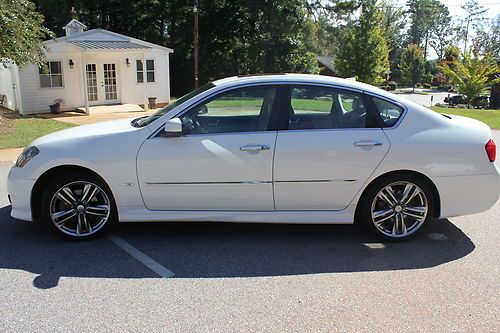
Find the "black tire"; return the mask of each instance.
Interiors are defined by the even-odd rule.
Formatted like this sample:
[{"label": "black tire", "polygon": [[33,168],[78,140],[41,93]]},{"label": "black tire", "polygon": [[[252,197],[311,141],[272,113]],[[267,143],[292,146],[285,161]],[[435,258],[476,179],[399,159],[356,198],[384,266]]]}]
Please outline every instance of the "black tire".
[{"label": "black tire", "polygon": [[[413,238],[422,232],[430,225],[434,215],[436,205],[433,190],[427,181],[421,177],[411,174],[407,174],[402,173],[388,175],[377,180],[369,186],[363,195],[357,210],[356,219],[356,223],[376,237],[385,241],[391,241],[396,242],[405,241]],[[405,205],[402,201],[407,184],[413,184],[422,194],[418,194]],[[426,208],[425,218],[423,212],[416,213],[409,209],[416,209],[423,210],[424,206],[422,202],[426,203]],[[394,205],[389,205],[388,201],[383,199],[384,194],[388,194],[386,197],[392,202],[397,199]],[[394,197],[390,197],[390,193],[386,189],[389,185],[392,190]],[[389,212],[374,218],[377,214],[372,214],[372,211],[378,213]],[[405,201],[414,193],[411,190]],[[395,217],[388,217],[393,213],[388,211],[392,209]],[[419,218],[407,215],[407,213],[418,216]],[[379,194],[383,189],[384,191],[380,198]],[[411,224],[407,229],[406,223]],[[374,221],[377,220],[378,224]]]},{"label": "black tire", "polygon": [[[71,240],[86,240],[99,237],[106,233],[110,227],[116,223],[117,219],[117,214],[116,205],[111,191],[105,182],[100,178],[91,174],[70,172],[63,174],[52,181],[48,185],[44,190],[41,200],[41,217],[43,222],[50,227],[51,230],[61,237]],[[75,211],[77,215],[67,220],[62,227],[58,227],[52,218],[51,209],[54,209],[57,204],[60,208],[61,203],[65,205],[64,209],[70,212],[61,218],[60,221],[73,214],[71,211]],[[78,200],[72,207],[69,203],[59,199],[56,195],[59,191],[68,186],[72,189],[73,198]],[[92,194],[93,189],[90,185],[94,185],[96,189],[96,196],[90,198],[89,202],[81,201],[83,194],[85,184],[89,184],[90,188],[88,192],[87,197]],[[85,215],[85,225],[90,226],[89,228],[80,228],[80,218],[81,214]],[[106,214],[102,207],[109,206]],[[84,207],[82,212],[79,211],[82,205]],[[66,195],[65,199],[70,199]],[[70,231],[75,228],[75,232]],[[81,231],[77,234],[77,229]]]}]

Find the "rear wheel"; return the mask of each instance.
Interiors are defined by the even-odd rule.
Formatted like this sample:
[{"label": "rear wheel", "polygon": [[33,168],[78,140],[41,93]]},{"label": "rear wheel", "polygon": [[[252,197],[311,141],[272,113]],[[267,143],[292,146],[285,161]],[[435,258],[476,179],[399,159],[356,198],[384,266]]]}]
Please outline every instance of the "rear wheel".
[{"label": "rear wheel", "polygon": [[43,219],[47,222],[58,235],[71,239],[88,239],[101,235],[116,219],[116,211],[114,201],[112,197],[111,192],[105,183],[100,179],[92,175],[80,174],[67,174],[62,176],[49,185],[43,194],[41,211]]},{"label": "rear wheel", "polygon": [[376,181],[368,190],[361,205],[361,210],[359,216],[363,225],[375,235],[382,239],[394,241],[401,241],[414,237],[424,229],[429,223],[432,218],[435,207],[432,190],[426,181],[418,177],[411,175],[392,175]]}]

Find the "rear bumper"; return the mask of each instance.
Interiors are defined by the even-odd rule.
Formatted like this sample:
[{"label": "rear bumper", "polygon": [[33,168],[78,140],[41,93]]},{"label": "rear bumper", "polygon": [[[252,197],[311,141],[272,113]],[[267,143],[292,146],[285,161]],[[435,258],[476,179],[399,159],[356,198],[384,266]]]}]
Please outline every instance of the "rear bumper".
[{"label": "rear bumper", "polygon": [[498,171],[495,167],[495,173],[487,175],[461,176],[455,177],[436,177],[433,180],[439,192],[441,204],[440,218],[444,218],[479,213],[485,211],[492,207],[498,200],[500,192],[500,176]]},{"label": "rear bumper", "polygon": [[36,180],[18,179],[16,176],[19,168],[12,167],[10,171],[8,177],[7,186],[12,208],[11,216],[19,220],[32,221],[31,204],[30,205],[31,197],[31,193]]}]

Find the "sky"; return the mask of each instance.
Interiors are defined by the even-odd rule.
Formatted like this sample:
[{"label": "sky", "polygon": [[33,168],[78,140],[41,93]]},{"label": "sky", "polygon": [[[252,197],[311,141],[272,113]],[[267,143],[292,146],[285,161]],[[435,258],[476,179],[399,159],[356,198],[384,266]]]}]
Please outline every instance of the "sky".
[{"label": "sky", "polygon": [[[454,17],[465,17],[466,13],[462,8],[461,10],[461,5],[466,2],[462,0],[439,0],[449,8],[450,14]],[[486,17],[493,17],[500,14],[500,0],[478,0],[479,4],[489,9],[485,14]]]},{"label": "sky", "polygon": [[[447,6],[452,17],[456,20],[466,17],[466,11],[460,7],[467,1],[463,0],[440,0],[440,2]],[[479,4],[488,9],[485,13],[485,18],[492,18],[500,14],[500,0],[478,0]],[[429,46],[428,55],[428,59],[432,59],[437,57],[433,49]],[[474,33],[472,30],[470,35],[471,37]],[[462,49],[462,42],[460,46]]]}]

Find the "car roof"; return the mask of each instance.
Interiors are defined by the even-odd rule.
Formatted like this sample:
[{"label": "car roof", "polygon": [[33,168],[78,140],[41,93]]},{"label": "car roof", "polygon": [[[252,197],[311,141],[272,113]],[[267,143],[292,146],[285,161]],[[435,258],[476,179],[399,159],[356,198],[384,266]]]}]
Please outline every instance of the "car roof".
[{"label": "car roof", "polygon": [[347,78],[349,79],[321,75],[305,74],[279,73],[281,74],[262,74],[256,75],[234,76],[221,79],[211,82],[216,86],[222,87],[242,84],[263,83],[312,83],[333,85],[346,88],[359,90],[382,96],[397,101],[399,100],[398,96],[394,94],[381,89],[377,87],[360,82],[355,81],[355,79]]}]

